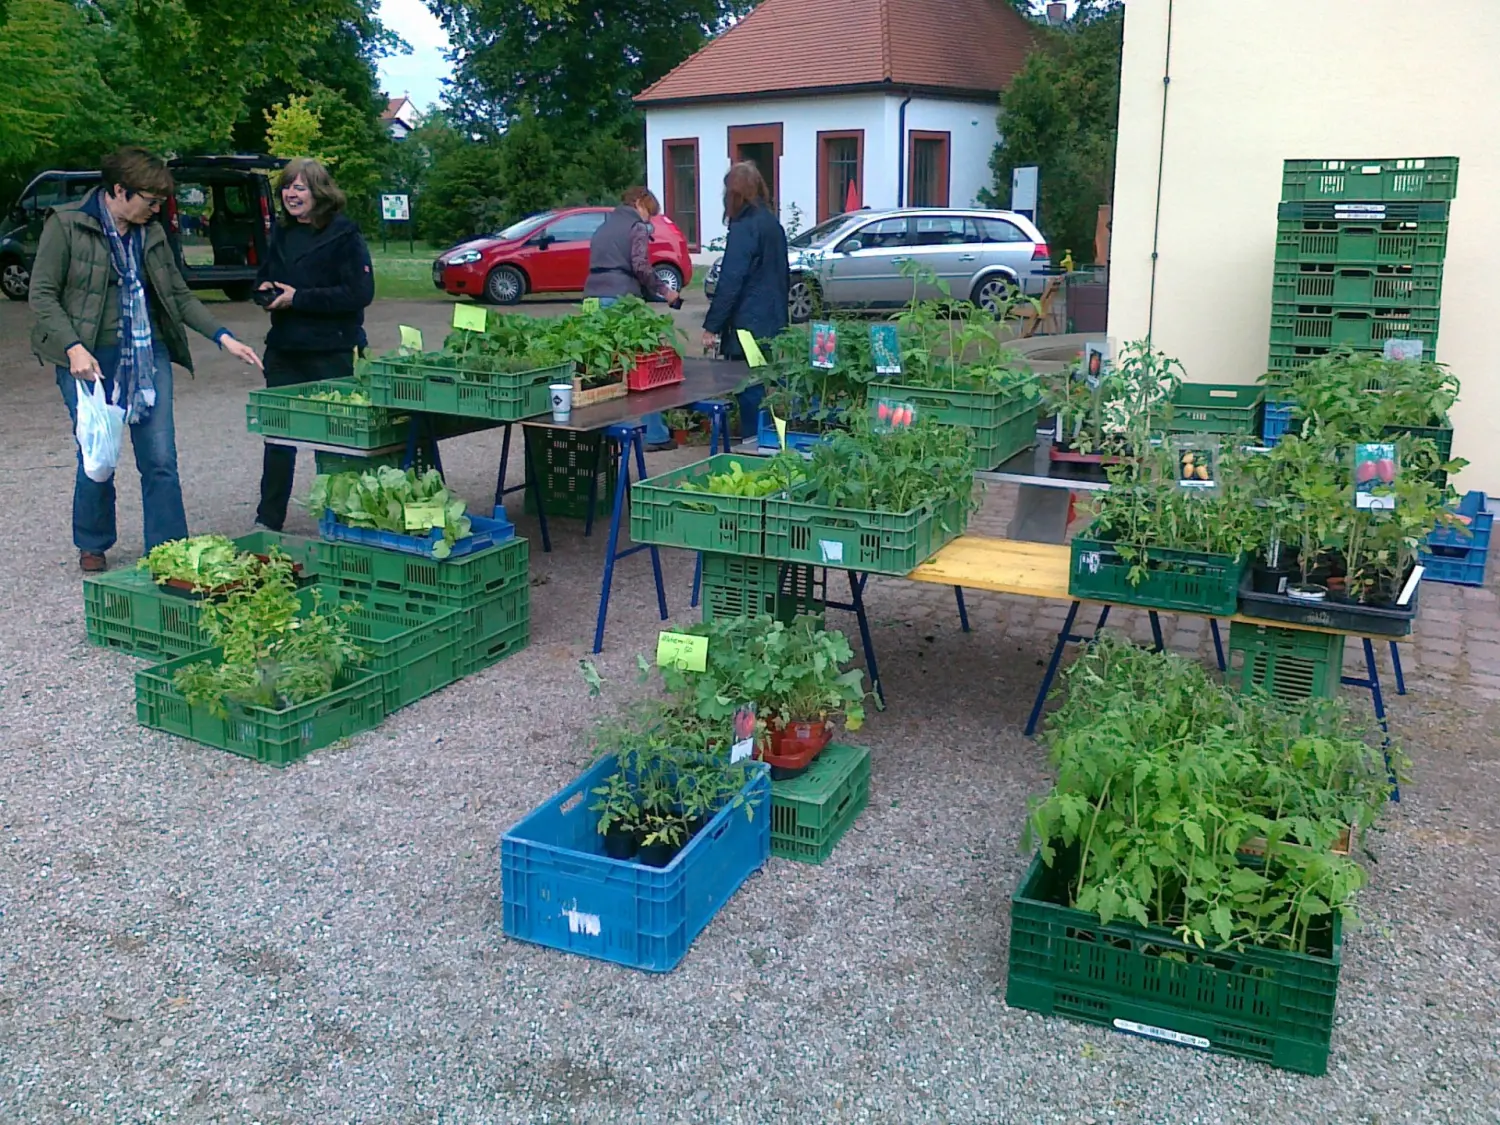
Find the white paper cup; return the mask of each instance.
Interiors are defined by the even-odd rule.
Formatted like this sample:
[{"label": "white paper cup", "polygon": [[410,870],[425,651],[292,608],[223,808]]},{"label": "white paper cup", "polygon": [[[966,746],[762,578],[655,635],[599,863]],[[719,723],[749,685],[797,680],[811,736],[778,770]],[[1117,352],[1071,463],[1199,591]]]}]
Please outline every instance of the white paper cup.
[{"label": "white paper cup", "polygon": [[553,420],[557,422],[566,422],[570,419],[572,402],[573,388],[572,383],[553,383],[549,388]]}]

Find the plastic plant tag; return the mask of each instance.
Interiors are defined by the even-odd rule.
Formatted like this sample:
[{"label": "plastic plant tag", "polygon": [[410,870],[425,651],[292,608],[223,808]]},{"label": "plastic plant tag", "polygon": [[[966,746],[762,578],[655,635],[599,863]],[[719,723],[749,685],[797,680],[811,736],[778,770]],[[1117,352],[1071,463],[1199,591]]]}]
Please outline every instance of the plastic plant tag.
[{"label": "plastic plant tag", "polygon": [[446,521],[445,506],[440,504],[408,504],[403,507],[403,519],[406,530],[413,531],[427,531],[431,529],[443,527]]},{"label": "plastic plant tag", "polygon": [[707,636],[695,636],[663,630],[659,635],[656,662],[658,666],[673,667],[687,671],[704,672],[706,668],[708,641]]},{"label": "plastic plant tag", "polygon": [[916,420],[917,409],[909,402],[886,398],[876,399],[874,410],[875,414],[875,428],[879,433],[908,427]]},{"label": "plastic plant tag", "polygon": [[1422,361],[1424,350],[1424,342],[1419,339],[1387,339],[1383,345],[1383,358],[1387,360],[1402,361]]},{"label": "plastic plant tag", "polygon": [[824,322],[815,322],[811,325],[810,338],[810,362],[812,367],[820,369],[831,369],[836,367],[838,338],[836,325]]},{"label": "plastic plant tag", "polygon": [[455,304],[453,313],[452,326],[457,329],[473,332],[485,332],[487,327],[487,311],[482,307],[470,304]]},{"label": "plastic plant tag", "polygon": [[784,451],[787,447],[786,440],[786,433],[787,421],[777,416],[773,411],[772,415],[773,423],[778,436],[779,445]]},{"label": "plastic plant tag", "polygon": [[400,337],[400,349],[406,353],[421,353],[424,349],[422,333],[418,329],[405,325],[399,325]]},{"label": "plastic plant tag", "polygon": [[1084,357],[1084,379],[1090,390],[1097,390],[1103,381],[1110,374],[1109,341],[1090,341],[1085,344]]},{"label": "plastic plant tag", "polygon": [[843,560],[844,545],[841,541],[819,540],[820,556],[824,564],[841,564]]},{"label": "plastic plant tag", "polygon": [[900,374],[902,370],[900,357],[899,340],[896,326],[891,324],[870,325],[870,340],[875,369],[878,374]]},{"label": "plastic plant tag", "polygon": [[765,358],[759,347],[758,343],[750,332],[744,329],[737,329],[736,333],[749,367],[754,368],[765,366],[766,362]]},{"label": "plastic plant tag", "polygon": [[1180,487],[1196,490],[1211,490],[1217,487],[1218,481],[1217,474],[1218,444],[1200,437],[1180,435],[1172,439],[1177,482]]},{"label": "plastic plant tag", "polygon": [[1403,607],[1409,604],[1411,599],[1415,594],[1419,584],[1425,572],[1425,567],[1421,565],[1415,565],[1395,604]]},{"label": "plastic plant tag", "polygon": [[1355,445],[1354,452],[1355,505],[1358,510],[1394,510],[1397,504],[1393,488],[1400,470],[1395,443],[1368,443]]},{"label": "plastic plant tag", "polygon": [[598,312],[601,308],[600,300],[596,297],[589,297],[583,299],[581,307],[583,312],[588,313]]},{"label": "plastic plant tag", "polygon": [[730,764],[749,758],[753,752],[756,726],[756,705],[752,702],[743,705],[736,710],[733,721],[734,736],[735,740],[731,747]]}]

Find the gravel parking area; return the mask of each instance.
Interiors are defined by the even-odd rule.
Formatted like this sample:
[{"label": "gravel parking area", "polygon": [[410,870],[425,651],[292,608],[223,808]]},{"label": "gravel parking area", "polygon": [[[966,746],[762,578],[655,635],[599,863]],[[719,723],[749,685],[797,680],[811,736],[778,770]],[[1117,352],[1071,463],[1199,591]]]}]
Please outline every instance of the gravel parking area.
[{"label": "gravel parking area", "polygon": [[[172,1122],[435,1125],[562,1122],[1171,1123],[1500,1123],[1500,714],[1456,673],[1413,675],[1412,695],[1390,701],[1415,777],[1374,835],[1365,925],[1348,938],[1330,1073],[1316,1080],[1006,1008],[1008,899],[1027,862],[1016,846],[1027,801],[1049,783],[1044,756],[1021,732],[1050,641],[1044,630],[1008,629],[1005,601],[971,594],[975,632],[962,634],[946,592],[875,579],[868,596],[890,705],[859,736],[873,753],[871,804],[825,866],[774,859],[730,901],[673,974],[655,976],[510,941],[502,935],[497,836],[581,771],[586,728],[637,692],[634,662],[660,629],[644,555],[619,567],[597,700],[576,673],[590,643],[605,537],[558,521],[550,556],[533,540],[532,645],[521,654],[398,713],[379,729],[281,772],[136,726],[132,659],[87,645],[69,520],[73,445],[52,376],[28,354],[24,306],[0,306],[0,507],[10,512],[0,571],[0,1118],[5,1125]],[[261,443],[243,430],[245,393],[258,378],[198,341],[199,377],[178,377],[177,428],[189,518],[195,532],[250,530]],[[478,435],[444,446],[451,483],[476,502],[492,491],[499,436]],[[372,344],[393,347],[399,322],[442,338],[446,304],[385,302],[370,311]],[[133,468],[121,469],[119,567],[140,552],[139,494]],[[663,553],[674,619],[690,620],[691,557]],[[250,305],[218,305],[230,326],[258,341],[262,315]],[[510,505],[522,535],[535,532],[516,495]],[[287,530],[313,533],[300,510]],[[653,454],[653,468],[691,457]]]}]

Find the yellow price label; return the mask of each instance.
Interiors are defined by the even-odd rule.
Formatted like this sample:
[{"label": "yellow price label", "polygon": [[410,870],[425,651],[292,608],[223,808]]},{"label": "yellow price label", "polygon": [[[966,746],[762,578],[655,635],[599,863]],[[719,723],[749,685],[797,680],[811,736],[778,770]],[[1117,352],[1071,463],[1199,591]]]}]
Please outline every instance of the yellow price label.
[{"label": "yellow price label", "polygon": [[585,312],[596,312],[602,307],[599,298],[594,297],[584,298],[581,308]]},{"label": "yellow price label", "polygon": [[453,328],[475,332],[485,332],[487,327],[487,310],[477,305],[460,303],[455,304],[452,323]]},{"label": "yellow price label", "polygon": [[779,417],[773,412],[772,417],[780,445],[783,450],[787,449],[786,438],[786,433],[787,421]]},{"label": "yellow price label", "polygon": [[439,504],[408,504],[403,507],[404,527],[411,531],[426,531],[444,526],[446,518],[444,505]]},{"label": "yellow price label", "polygon": [[422,333],[413,327],[405,325],[399,325],[400,345],[402,349],[421,353],[424,349]]},{"label": "yellow price label", "polygon": [[758,343],[750,332],[744,329],[736,329],[737,335],[748,364],[752,368],[766,366],[766,360],[758,345]]},{"label": "yellow price label", "polygon": [[656,662],[658,666],[675,667],[682,670],[701,672],[705,671],[708,651],[708,638],[667,631],[659,633]]}]

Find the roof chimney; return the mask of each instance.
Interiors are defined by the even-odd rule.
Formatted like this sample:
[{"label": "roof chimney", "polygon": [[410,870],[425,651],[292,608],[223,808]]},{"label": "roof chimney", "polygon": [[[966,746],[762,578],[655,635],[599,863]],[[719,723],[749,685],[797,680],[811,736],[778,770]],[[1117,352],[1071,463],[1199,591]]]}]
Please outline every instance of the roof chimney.
[{"label": "roof chimney", "polygon": [[1046,15],[1048,24],[1052,26],[1059,26],[1065,23],[1067,19],[1067,4],[1063,2],[1052,2],[1047,5]]}]

